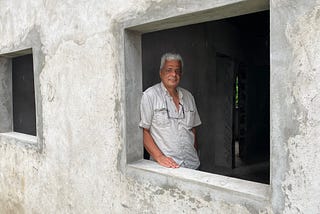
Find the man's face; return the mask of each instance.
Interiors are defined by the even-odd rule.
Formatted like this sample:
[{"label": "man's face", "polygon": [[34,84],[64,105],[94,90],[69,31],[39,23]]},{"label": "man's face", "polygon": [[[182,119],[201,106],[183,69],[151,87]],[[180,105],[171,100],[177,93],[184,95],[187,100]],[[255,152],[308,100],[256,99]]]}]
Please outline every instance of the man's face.
[{"label": "man's face", "polygon": [[161,80],[166,88],[169,89],[175,89],[178,85],[180,81],[182,73],[180,61],[176,60],[172,60],[168,61],[166,60],[163,67],[160,72],[160,76]]}]

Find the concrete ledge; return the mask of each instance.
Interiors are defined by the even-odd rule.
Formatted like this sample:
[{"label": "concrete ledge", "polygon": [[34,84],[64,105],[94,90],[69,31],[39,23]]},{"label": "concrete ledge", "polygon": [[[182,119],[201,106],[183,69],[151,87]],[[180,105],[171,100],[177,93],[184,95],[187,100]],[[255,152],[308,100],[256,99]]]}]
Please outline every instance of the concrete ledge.
[{"label": "concrete ledge", "polygon": [[[177,181],[182,181],[198,185],[200,187],[205,187],[209,191],[222,191],[233,195],[237,195],[242,198],[251,199],[255,201],[259,201],[264,204],[269,201],[269,195],[270,187],[269,185],[238,179],[210,173],[189,169],[185,168],[181,168],[173,169],[163,167],[156,163],[152,161],[146,160],[141,160],[136,162],[128,164],[127,167],[127,173],[133,175],[136,179],[140,180],[139,177],[144,180],[153,183],[150,179],[154,178],[156,180],[157,175],[162,176],[173,179]],[[145,173],[149,173],[148,172],[153,174],[152,178]]]},{"label": "concrete ledge", "polygon": [[29,149],[38,149],[38,144],[37,137],[35,136],[30,135],[16,132],[7,132],[5,133],[0,133],[0,142],[6,144],[14,144],[22,146]]}]

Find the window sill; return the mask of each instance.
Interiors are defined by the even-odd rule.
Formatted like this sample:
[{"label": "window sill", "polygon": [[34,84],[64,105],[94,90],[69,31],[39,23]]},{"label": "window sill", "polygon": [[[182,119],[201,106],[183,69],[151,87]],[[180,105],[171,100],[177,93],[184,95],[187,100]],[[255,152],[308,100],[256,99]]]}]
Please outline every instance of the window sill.
[{"label": "window sill", "polygon": [[[175,181],[183,181],[187,184],[189,184],[193,187],[191,191],[199,191],[203,188],[208,191],[221,191],[229,193],[238,196],[242,198],[251,199],[260,202],[264,204],[269,201],[269,185],[224,176],[200,171],[185,168],[181,168],[173,169],[163,167],[152,161],[146,160],[141,160],[136,162],[128,164],[127,167],[127,173],[137,179],[157,184],[161,184],[160,178],[157,181],[157,177],[165,176],[165,182],[168,182],[169,179]],[[196,188],[193,186],[196,185]]]},{"label": "window sill", "polygon": [[30,135],[16,132],[6,132],[4,133],[0,133],[0,141],[1,143],[12,144],[20,145],[26,148],[32,148],[37,149],[38,147],[37,136]]}]

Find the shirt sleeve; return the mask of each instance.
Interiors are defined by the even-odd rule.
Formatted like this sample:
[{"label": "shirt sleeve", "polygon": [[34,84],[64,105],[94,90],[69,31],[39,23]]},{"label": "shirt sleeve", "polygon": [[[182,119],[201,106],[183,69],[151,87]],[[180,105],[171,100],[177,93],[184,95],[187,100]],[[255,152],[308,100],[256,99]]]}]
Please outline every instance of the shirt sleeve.
[{"label": "shirt sleeve", "polygon": [[139,125],[139,127],[143,128],[150,129],[153,116],[153,107],[151,98],[148,94],[144,93],[141,100],[140,109],[140,115],[141,119]]}]

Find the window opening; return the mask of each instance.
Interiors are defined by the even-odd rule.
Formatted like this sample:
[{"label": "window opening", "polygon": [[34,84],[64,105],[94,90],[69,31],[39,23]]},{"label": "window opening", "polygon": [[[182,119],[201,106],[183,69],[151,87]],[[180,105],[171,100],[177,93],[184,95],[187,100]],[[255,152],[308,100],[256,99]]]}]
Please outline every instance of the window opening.
[{"label": "window opening", "polygon": [[16,132],[33,135],[36,136],[36,119],[35,100],[34,79],[33,64],[32,53],[27,55],[20,56],[18,57],[12,58],[12,93],[13,115],[13,131]]},{"label": "window opening", "polygon": [[[176,52],[181,54],[185,63],[181,86],[187,89],[194,95],[202,122],[202,124],[198,129],[198,139],[201,163],[200,170],[263,183],[269,183],[270,147],[269,114],[270,110],[269,103],[269,90],[270,86],[269,79],[270,70],[269,55],[269,11],[260,12],[224,19],[149,33],[142,34],[142,72],[143,90],[160,81],[158,73],[161,55],[166,52]],[[148,155],[145,150],[144,158],[148,159]]]}]

